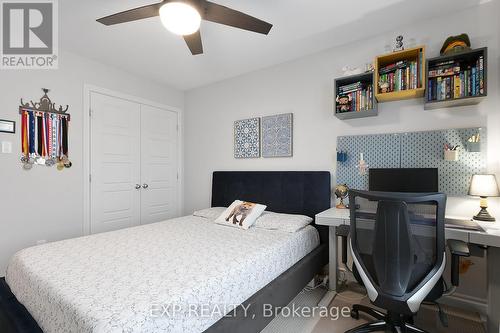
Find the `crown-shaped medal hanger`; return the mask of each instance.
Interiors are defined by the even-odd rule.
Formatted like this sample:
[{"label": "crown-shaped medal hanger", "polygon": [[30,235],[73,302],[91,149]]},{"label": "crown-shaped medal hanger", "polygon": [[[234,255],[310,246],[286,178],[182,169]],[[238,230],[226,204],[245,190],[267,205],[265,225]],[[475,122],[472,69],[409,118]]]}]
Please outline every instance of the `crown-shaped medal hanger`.
[{"label": "crown-shaped medal hanger", "polygon": [[64,168],[70,168],[72,164],[69,159],[68,138],[70,115],[66,113],[70,106],[63,107],[61,104],[56,109],[56,104],[52,102],[48,95],[49,89],[43,88],[44,95],[41,97],[39,102],[24,103],[22,98],[19,110],[21,117],[21,147],[22,151],[21,160],[24,169],[29,170],[35,165],[44,165],[50,167],[56,164],[59,171],[64,170]]},{"label": "crown-shaped medal hanger", "polygon": [[65,114],[69,108],[68,104],[63,110],[63,106],[61,105],[57,108],[55,107],[56,103],[52,103],[51,99],[47,95],[50,90],[46,88],[42,88],[44,95],[41,97],[39,102],[30,101],[30,103],[24,103],[22,97],[21,99],[20,114],[22,109],[41,112],[67,115],[69,121],[69,114]]}]

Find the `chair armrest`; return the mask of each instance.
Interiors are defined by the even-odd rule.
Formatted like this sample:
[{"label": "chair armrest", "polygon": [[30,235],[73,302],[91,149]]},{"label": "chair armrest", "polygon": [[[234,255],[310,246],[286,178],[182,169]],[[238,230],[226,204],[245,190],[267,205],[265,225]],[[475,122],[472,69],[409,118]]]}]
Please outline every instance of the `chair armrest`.
[{"label": "chair armrest", "polygon": [[448,241],[447,239],[447,244],[449,248],[452,255],[456,255],[465,257],[469,257],[470,255],[470,250],[468,244],[465,242],[458,240],[449,239]]},{"label": "chair armrest", "polygon": [[452,255],[451,266],[451,282],[454,287],[459,286],[459,277],[460,257],[470,257],[470,250],[468,244],[462,241],[449,239],[451,240],[446,241]]}]

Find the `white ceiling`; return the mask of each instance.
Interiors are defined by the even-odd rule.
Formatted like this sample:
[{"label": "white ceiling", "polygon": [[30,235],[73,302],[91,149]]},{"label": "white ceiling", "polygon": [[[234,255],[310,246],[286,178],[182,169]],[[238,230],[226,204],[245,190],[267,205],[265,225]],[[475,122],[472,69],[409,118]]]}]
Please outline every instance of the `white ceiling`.
[{"label": "white ceiling", "polygon": [[168,32],[161,24],[159,17],[108,27],[99,24],[94,20],[100,17],[155,2],[155,0],[59,0],[61,48],[183,90],[187,90],[294,59],[358,39],[365,38],[420,19],[449,13],[451,8],[456,10],[478,4],[480,0],[343,0],[213,0],[213,2],[236,9],[274,24],[270,34],[265,36],[209,22],[202,22],[201,30],[205,54],[192,57],[183,39]]}]

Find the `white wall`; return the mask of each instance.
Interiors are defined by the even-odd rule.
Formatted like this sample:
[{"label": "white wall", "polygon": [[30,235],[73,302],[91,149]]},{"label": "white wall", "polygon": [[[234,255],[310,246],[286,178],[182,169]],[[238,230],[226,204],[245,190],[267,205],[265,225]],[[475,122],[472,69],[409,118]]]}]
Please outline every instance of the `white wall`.
[{"label": "white wall", "polygon": [[[342,135],[412,131],[481,126],[487,126],[489,134],[489,170],[499,172],[499,155],[496,148],[500,142],[500,121],[498,104],[499,38],[498,14],[500,6],[497,0],[464,12],[452,13],[448,16],[398,28],[371,39],[353,43],[294,61],[187,92],[186,97],[185,130],[185,213],[210,205],[211,173],[215,170],[328,170],[335,174],[336,162],[336,137]],[[359,66],[372,61],[375,55],[384,53],[384,46],[393,42],[396,35],[403,34],[407,40],[415,37],[417,44],[426,44],[428,57],[437,56],[445,37],[467,32],[471,38],[473,47],[489,46],[489,97],[479,105],[475,106],[429,111],[423,111],[423,99],[379,104],[379,117],[344,121],[339,120],[333,116],[333,79],[339,75],[344,65]],[[276,114],[285,112],[294,112],[294,156],[290,158],[260,159],[234,159],[233,154],[233,122],[239,119]],[[470,216],[477,211],[478,201],[467,198],[451,198],[448,206],[451,213]]]},{"label": "white wall", "polygon": [[100,64],[70,53],[60,53],[59,70],[0,71],[0,119],[15,120],[19,131],[19,121],[18,108],[21,98],[37,101],[43,94],[40,88],[45,87],[51,89],[49,95],[55,103],[68,104],[71,117],[69,141],[70,155],[74,167],[59,172],[55,168],[35,167],[30,171],[24,171],[19,161],[20,153],[20,135],[18,131],[15,135],[0,133],[0,141],[11,141],[13,145],[13,154],[0,154],[0,276],[2,276],[9,257],[17,250],[35,244],[37,240],[53,241],[82,235],[83,221],[82,213],[83,187],[82,149],[83,145],[83,114],[88,114],[88,110],[83,110],[83,96],[84,84],[92,84],[167,105],[184,108],[184,93]]}]

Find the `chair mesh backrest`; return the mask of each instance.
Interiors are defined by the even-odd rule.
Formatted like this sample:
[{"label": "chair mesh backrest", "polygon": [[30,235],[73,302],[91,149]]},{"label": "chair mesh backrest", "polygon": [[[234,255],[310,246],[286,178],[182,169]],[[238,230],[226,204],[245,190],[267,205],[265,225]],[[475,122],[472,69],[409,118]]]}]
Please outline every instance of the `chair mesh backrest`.
[{"label": "chair mesh backrest", "polygon": [[[414,201],[422,194],[405,194],[374,192],[358,192],[351,196],[354,201],[349,201],[354,205],[351,209],[351,235],[353,239],[353,249],[365,271],[375,285],[383,292],[395,296],[402,296],[415,288],[430,272],[442,258],[438,250],[444,251],[444,225],[443,221],[438,223],[438,216],[445,214],[438,209],[438,201]],[[439,237],[443,238],[440,242]]]}]

